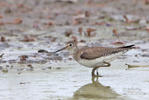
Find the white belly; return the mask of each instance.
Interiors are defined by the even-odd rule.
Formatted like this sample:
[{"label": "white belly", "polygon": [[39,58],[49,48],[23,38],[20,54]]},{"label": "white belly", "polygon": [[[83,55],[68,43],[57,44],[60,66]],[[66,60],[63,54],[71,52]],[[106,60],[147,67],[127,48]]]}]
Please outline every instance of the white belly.
[{"label": "white belly", "polygon": [[98,66],[102,66],[102,65],[104,61],[109,62],[113,61],[114,60],[119,56],[123,54],[125,52],[121,52],[107,56],[102,57],[90,60],[82,59],[81,58],[78,62],[77,60],[78,63],[87,67],[92,68]]}]

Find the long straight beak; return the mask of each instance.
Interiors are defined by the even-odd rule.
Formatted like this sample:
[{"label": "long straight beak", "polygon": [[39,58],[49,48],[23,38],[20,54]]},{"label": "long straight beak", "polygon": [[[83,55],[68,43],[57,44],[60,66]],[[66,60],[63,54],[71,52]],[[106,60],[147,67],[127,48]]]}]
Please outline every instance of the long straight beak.
[{"label": "long straight beak", "polygon": [[66,46],[54,52],[55,53],[59,52],[66,49],[68,46]]}]

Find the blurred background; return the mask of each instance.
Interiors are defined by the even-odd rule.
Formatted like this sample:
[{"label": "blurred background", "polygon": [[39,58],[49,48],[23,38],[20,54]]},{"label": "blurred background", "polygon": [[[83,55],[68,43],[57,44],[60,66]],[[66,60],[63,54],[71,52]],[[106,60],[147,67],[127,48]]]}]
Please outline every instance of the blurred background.
[{"label": "blurred background", "polygon": [[[98,100],[100,99],[105,100],[124,100],[141,100],[147,100],[149,97],[149,90],[147,90],[149,83],[148,77],[149,57],[149,0],[0,0],[0,81],[1,85],[0,90],[0,99],[7,100],[50,100],[91,100],[89,99]],[[75,35],[81,45],[94,46],[117,47],[132,44],[136,44],[136,49],[130,51],[124,55],[119,57],[117,60],[112,62],[112,66],[108,69],[102,67],[101,72],[106,77],[101,78],[99,82],[92,82],[90,73],[91,69],[86,68],[76,63],[72,58],[68,51],[64,51],[54,55],[51,53],[64,46],[67,41],[71,40]],[[95,90],[98,94],[92,94]],[[102,89],[106,91],[98,91]],[[47,52],[40,52],[44,50]],[[110,89],[106,86],[112,87]]]}]

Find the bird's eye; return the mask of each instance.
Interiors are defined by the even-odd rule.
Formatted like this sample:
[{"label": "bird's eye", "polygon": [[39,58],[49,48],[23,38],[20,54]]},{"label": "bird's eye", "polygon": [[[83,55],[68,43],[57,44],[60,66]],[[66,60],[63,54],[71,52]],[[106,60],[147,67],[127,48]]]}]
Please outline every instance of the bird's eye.
[{"label": "bird's eye", "polygon": [[69,46],[73,46],[72,42],[71,44],[70,42]]}]

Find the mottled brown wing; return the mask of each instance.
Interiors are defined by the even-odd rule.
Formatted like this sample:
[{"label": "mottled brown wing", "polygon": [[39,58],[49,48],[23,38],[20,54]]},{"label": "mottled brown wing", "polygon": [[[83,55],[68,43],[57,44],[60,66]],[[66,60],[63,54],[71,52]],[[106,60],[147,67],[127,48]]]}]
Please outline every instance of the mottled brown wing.
[{"label": "mottled brown wing", "polygon": [[86,48],[80,56],[80,58],[84,59],[88,59],[89,60],[94,59],[105,56],[120,52],[125,50],[127,49],[119,48],[113,48],[99,47],[95,47],[93,48]]}]

